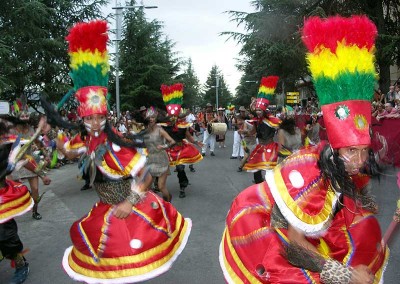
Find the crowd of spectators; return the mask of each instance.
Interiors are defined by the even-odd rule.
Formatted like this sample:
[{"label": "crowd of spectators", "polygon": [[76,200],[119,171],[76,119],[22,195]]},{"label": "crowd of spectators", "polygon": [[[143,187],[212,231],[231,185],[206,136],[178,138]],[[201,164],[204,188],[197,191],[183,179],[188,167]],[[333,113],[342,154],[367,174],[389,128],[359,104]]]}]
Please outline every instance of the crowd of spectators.
[{"label": "crowd of spectators", "polygon": [[383,94],[381,90],[375,90],[374,98],[372,104],[372,116],[376,118],[378,121],[382,119],[396,119],[400,118],[400,84],[394,84],[389,87],[389,91]]}]

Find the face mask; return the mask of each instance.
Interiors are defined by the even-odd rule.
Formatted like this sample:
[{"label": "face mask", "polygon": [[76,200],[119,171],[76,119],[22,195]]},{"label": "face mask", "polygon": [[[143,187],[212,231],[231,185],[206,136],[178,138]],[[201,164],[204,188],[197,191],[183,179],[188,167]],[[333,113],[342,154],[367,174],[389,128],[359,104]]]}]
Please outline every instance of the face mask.
[{"label": "face mask", "polygon": [[[100,130],[101,132],[104,131],[105,126],[106,122],[106,119],[104,119],[104,120],[100,122]],[[85,128],[88,132],[89,133],[91,133],[91,123],[84,122]],[[100,133],[99,131],[95,131],[94,134],[95,137],[99,137]]]}]

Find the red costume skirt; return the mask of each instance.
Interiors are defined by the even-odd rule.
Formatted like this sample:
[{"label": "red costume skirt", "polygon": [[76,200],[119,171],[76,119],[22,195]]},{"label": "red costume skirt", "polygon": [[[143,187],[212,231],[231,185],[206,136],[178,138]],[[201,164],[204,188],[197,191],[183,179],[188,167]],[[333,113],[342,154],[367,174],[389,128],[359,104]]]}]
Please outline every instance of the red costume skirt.
[{"label": "red costume skirt", "polygon": [[193,144],[186,141],[186,140],[182,140],[184,141],[178,143],[172,147],[166,150],[167,153],[169,158],[170,166],[173,166],[187,164],[194,164],[201,161],[203,158],[199,151]]},{"label": "red costume skirt", "polygon": [[[252,186],[241,192],[233,202],[226,220],[226,226],[220,246],[219,260],[225,279],[229,283],[320,283],[320,277],[318,273],[292,266],[283,255],[284,247],[288,242],[287,230],[271,227],[271,211],[275,203],[266,182]],[[349,211],[344,208],[336,215],[326,233],[323,237],[308,240],[316,246],[321,254],[337,260],[345,265],[353,267],[362,264],[367,265],[375,275],[375,284],[380,282],[388,257],[388,250],[379,246],[381,237],[379,225],[374,216],[365,212],[358,221],[349,222]]]},{"label": "red costume skirt", "polygon": [[19,216],[27,212],[31,209],[33,205],[33,201],[31,197],[27,187],[21,183],[10,180],[5,180],[6,184],[4,188],[0,188],[0,224],[4,223],[17,216]]},{"label": "red costume skirt", "polygon": [[264,145],[260,144],[259,143],[251,153],[246,163],[242,169],[251,172],[255,172],[261,170],[268,170],[273,168],[277,165],[278,155],[278,144],[274,142]]},{"label": "red costume skirt", "polygon": [[118,219],[113,214],[114,206],[100,202],[96,204],[88,214],[73,224],[70,230],[71,238],[73,245],[66,250],[63,259],[63,267],[71,278],[88,283],[132,283],[144,281],[155,277],[168,270],[186,245],[191,229],[191,220],[183,218],[181,214],[169,203],[164,201],[152,192],[148,192],[144,200],[134,206],[130,215],[125,219]]}]

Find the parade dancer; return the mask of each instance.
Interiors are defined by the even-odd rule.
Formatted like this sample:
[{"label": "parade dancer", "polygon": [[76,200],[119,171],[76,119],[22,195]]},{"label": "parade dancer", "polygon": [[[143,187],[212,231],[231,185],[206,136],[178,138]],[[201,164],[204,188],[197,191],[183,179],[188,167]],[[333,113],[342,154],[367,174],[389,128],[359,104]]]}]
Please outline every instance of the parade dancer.
[{"label": "parade dancer", "polygon": [[254,182],[258,184],[263,181],[262,170],[268,170],[273,168],[276,166],[278,157],[278,144],[274,142],[274,138],[276,131],[279,126],[280,120],[270,114],[268,107],[273,96],[279,77],[275,76],[271,76],[267,77],[262,77],[258,95],[256,100],[255,109],[257,116],[255,120],[246,122],[255,124],[251,131],[243,130],[239,130],[238,133],[245,136],[250,135],[255,133],[259,143],[251,153],[246,163],[243,167],[243,170],[254,173]]},{"label": "parade dancer", "polygon": [[28,148],[38,136],[45,123],[45,118],[40,123],[38,129],[31,137],[29,141],[22,138],[22,137],[11,134],[10,129],[16,127],[5,118],[0,118],[0,261],[4,258],[10,259],[15,264],[15,272],[10,284],[17,284],[22,283],[27,279],[29,272],[29,265],[23,254],[23,244],[19,237],[17,224],[14,218],[23,214],[31,210],[34,205],[33,201],[27,187],[21,183],[6,179],[6,176],[10,174],[14,169],[22,167],[27,161],[20,159],[26,158],[25,153]]},{"label": "parade dancer", "polygon": [[226,219],[226,227],[220,247],[220,262],[227,283],[381,283],[389,252],[381,242],[381,231],[375,216],[378,207],[368,192],[368,176],[362,172],[374,173],[377,169],[374,155],[370,148],[371,103],[375,81],[374,54],[374,42],[377,32],[375,25],[365,16],[354,16],[346,19],[338,16],[325,19],[314,17],[306,20],[302,33],[303,39],[309,51],[307,57],[314,84],[322,106],[329,144],[323,142],[316,146],[303,149],[287,158],[272,171],[267,171],[266,181],[242,191],[234,201]]},{"label": "parade dancer", "polygon": [[148,153],[146,166],[149,167],[150,174],[153,178],[153,182],[157,181],[157,187],[161,192],[164,200],[170,202],[172,198],[172,196],[166,187],[166,182],[169,171],[169,158],[165,150],[176,143],[163,128],[156,123],[158,114],[157,110],[153,107],[149,107],[146,111],[144,123],[145,129],[143,135],[145,145]]},{"label": "parade dancer", "polygon": [[70,230],[72,245],[65,251],[62,263],[65,270],[70,277],[78,281],[89,283],[131,283],[144,281],[155,277],[167,271],[185,247],[191,230],[191,220],[185,218],[170,204],[148,189],[151,182],[151,177],[145,167],[146,159],[139,147],[144,147],[140,141],[120,136],[107,119],[107,88],[109,69],[108,54],[106,49],[108,38],[106,21],[92,21],[88,23],[79,23],[74,26],[67,37],[71,62],[71,76],[74,82],[75,96],[79,103],[78,112],[83,121],[83,125],[74,125],[63,122],[49,104],[42,98],[42,104],[51,123],[72,127],[84,127],[84,130],[65,144],[59,141],[57,147],[68,159],[81,157],[81,171],[89,172],[90,180],[100,199],[87,214],[73,224]]},{"label": "parade dancer", "polygon": [[[32,154],[32,149],[31,147],[27,150],[27,154],[26,158],[29,162],[26,166],[21,168],[17,171],[14,171],[12,175],[12,179],[18,181],[27,179],[29,183],[31,195],[34,201],[34,205],[32,211],[32,218],[36,220],[41,220],[42,216],[38,211],[38,206],[42,196],[39,193],[39,176],[45,186],[51,184],[51,179],[46,174],[43,168],[45,162],[37,160]],[[28,108],[25,95],[19,100],[17,100],[12,106],[12,115],[18,118],[14,121],[15,127],[11,131],[16,135],[18,135],[27,140],[31,138],[35,132],[32,123],[32,119],[30,113],[28,112]]]},{"label": "parade dancer", "polygon": [[166,106],[167,112],[171,122],[164,124],[164,127],[167,132],[173,139],[176,143],[173,145],[166,145],[167,150],[166,150],[169,157],[170,165],[176,167],[178,179],[180,185],[179,198],[185,198],[186,194],[185,190],[189,183],[185,170],[185,165],[187,164],[192,165],[199,162],[203,159],[199,152],[193,144],[200,146],[204,146],[200,141],[195,141],[189,130],[192,125],[185,120],[185,114],[180,114],[181,110],[181,105],[183,101],[183,84],[179,83],[170,86],[164,85],[161,86],[161,90],[164,102]]},{"label": "parade dancer", "polygon": [[288,116],[283,118],[282,123],[281,121],[277,134],[277,138],[279,147],[278,160],[278,164],[284,159],[289,156],[302,147],[301,131],[296,125],[295,120],[293,116]]}]

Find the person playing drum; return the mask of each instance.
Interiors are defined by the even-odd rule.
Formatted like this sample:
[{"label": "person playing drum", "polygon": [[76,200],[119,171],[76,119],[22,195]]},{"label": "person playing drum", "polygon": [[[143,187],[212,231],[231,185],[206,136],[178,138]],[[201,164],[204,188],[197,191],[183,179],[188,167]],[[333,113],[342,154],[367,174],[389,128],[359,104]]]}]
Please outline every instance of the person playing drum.
[{"label": "person playing drum", "polygon": [[216,134],[216,142],[220,143],[219,144],[219,148],[224,148],[226,147],[225,142],[225,133],[227,126],[228,120],[225,113],[225,108],[220,107],[219,109],[218,107],[218,115],[217,113],[218,123],[223,127],[219,127],[222,129],[220,130],[225,130],[225,131],[221,131],[219,131],[224,133],[222,134]]},{"label": "person playing drum", "polygon": [[211,156],[215,156],[214,152],[216,139],[216,135],[212,133],[212,123],[218,122],[218,118],[214,111],[213,110],[213,106],[209,103],[207,103],[206,107],[206,111],[204,115],[204,124],[207,128],[203,135],[203,139],[202,156],[206,156],[206,150],[209,143],[210,147],[210,154]]}]

